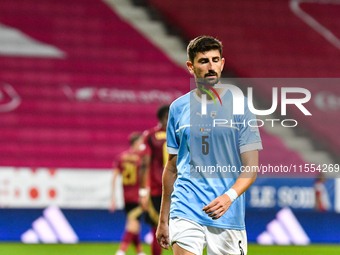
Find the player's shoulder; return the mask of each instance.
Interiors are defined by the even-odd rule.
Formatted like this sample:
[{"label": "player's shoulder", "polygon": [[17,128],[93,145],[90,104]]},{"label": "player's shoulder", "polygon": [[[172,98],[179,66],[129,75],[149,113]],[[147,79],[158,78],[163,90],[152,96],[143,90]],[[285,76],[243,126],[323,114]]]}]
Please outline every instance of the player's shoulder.
[{"label": "player's shoulder", "polygon": [[170,110],[174,110],[176,111],[178,109],[182,109],[183,105],[190,104],[190,94],[193,92],[191,91],[187,93],[178,98],[172,102],[170,106]]},{"label": "player's shoulder", "polygon": [[124,161],[134,161],[134,162],[139,160],[140,156],[138,152],[131,151],[130,149],[123,151],[120,155],[121,160]]},{"label": "player's shoulder", "polygon": [[193,92],[191,91],[187,93],[174,100],[171,104],[172,105],[178,105],[189,102],[190,100],[190,94]]},{"label": "player's shoulder", "polygon": [[123,161],[126,156],[127,155],[129,154],[129,150],[125,150],[121,152],[117,154],[116,153],[115,161],[120,162],[118,161]]},{"label": "player's shoulder", "polygon": [[118,154],[119,159],[120,158],[124,158],[127,154],[128,155],[132,154],[130,149],[127,149]]}]

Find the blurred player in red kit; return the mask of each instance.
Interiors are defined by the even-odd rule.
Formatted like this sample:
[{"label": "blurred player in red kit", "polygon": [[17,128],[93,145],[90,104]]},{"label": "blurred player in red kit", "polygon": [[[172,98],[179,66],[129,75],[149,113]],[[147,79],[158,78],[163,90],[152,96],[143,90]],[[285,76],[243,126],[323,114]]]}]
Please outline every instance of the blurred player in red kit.
[{"label": "blurred player in red kit", "polygon": [[[166,142],[166,129],[169,110],[169,105],[164,105],[159,108],[157,112],[159,123],[157,126],[144,132],[143,135],[144,139],[141,148],[142,162],[140,168],[140,178],[141,176],[139,195],[142,208],[146,211],[148,211],[149,221],[151,225],[154,239],[152,243],[152,255],[161,255],[161,248],[158,244],[155,235],[159,218],[162,190],[162,176],[164,167],[168,157]],[[148,182],[150,186],[150,195],[147,187]]]},{"label": "blurred player in red kit", "polygon": [[315,205],[315,209],[320,212],[326,212],[330,210],[331,208],[331,204],[326,186],[325,187],[325,183],[327,180],[323,174],[321,173],[316,179],[313,186],[314,186],[315,192],[315,198],[316,202]]},{"label": "blurred player in red kit", "polygon": [[143,209],[139,204],[139,198],[138,194],[139,190],[139,169],[141,160],[140,155],[140,148],[143,138],[141,133],[133,133],[129,136],[130,144],[130,148],[119,155],[113,163],[113,167],[114,171],[113,175],[112,192],[112,199],[110,211],[115,211],[116,207],[115,194],[115,185],[118,174],[122,174],[125,206],[125,211],[127,218],[124,235],[123,236],[120,247],[116,254],[117,255],[124,255],[130,244],[133,242],[136,248],[138,255],[145,255],[142,251],[142,249],[139,238],[140,227],[140,223],[139,221],[143,213]]}]

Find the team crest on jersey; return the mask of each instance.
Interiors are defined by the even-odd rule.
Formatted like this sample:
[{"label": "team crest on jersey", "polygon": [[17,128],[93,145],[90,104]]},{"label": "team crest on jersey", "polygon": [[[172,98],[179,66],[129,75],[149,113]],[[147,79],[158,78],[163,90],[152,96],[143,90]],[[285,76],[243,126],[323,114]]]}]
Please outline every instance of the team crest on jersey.
[{"label": "team crest on jersey", "polygon": [[211,111],[210,115],[213,119],[214,118],[217,116],[217,111]]}]

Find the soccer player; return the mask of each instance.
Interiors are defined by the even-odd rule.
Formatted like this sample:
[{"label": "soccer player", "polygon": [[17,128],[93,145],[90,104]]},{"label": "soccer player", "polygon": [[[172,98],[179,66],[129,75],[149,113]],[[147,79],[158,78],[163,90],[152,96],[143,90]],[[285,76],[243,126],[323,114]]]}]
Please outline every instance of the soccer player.
[{"label": "soccer player", "polygon": [[[151,225],[154,238],[152,244],[152,255],[161,255],[161,248],[158,244],[155,235],[159,218],[162,190],[162,176],[164,167],[168,157],[168,154],[166,148],[166,128],[169,110],[169,105],[164,105],[159,108],[157,112],[159,123],[157,126],[143,133],[144,139],[142,147],[142,163],[140,168],[141,178],[140,189],[139,193],[140,197],[140,202],[144,210],[148,211],[149,221]],[[148,182],[150,186],[150,197],[148,194],[147,186]]]},{"label": "soccer player", "polygon": [[142,251],[142,247],[139,239],[140,225],[139,221],[143,213],[143,210],[139,204],[139,198],[138,194],[139,188],[139,174],[138,170],[140,165],[140,146],[142,142],[142,133],[132,133],[129,138],[130,142],[130,148],[118,155],[117,159],[113,163],[113,170],[114,168],[112,187],[112,198],[110,211],[115,211],[116,207],[115,194],[115,185],[118,174],[122,175],[125,206],[125,211],[127,218],[124,235],[123,236],[119,250],[116,253],[116,255],[124,255],[130,244],[133,242],[136,248],[138,255],[145,255]]},{"label": "soccer player", "polygon": [[320,212],[326,212],[330,210],[331,208],[331,204],[326,186],[325,187],[325,183],[327,180],[323,174],[321,174],[323,173],[319,174],[315,181],[313,185],[314,186],[315,194],[315,209]]},{"label": "soccer player", "polygon": [[[170,107],[167,129],[167,149],[169,156],[163,175],[163,190],[160,217],[156,237],[161,247],[168,249],[171,244],[175,255],[190,254],[201,254],[206,245],[208,254],[247,254],[247,241],[245,227],[245,198],[244,193],[256,179],[258,163],[258,151],[263,148],[258,129],[248,125],[248,121],[256,118],[249,110],[244,98],[245,115],[233,115],[233,96],[230,90],[222,88],[213,89],[220,79],[224,64],[221,41],[209,36],[200,36],[190,42],[187,49],[189,60],[186,65],[195,78],[195,89],[174,101]],[[227,124],[215,125],[214,119],[230,120]],[[201,111],[203,98],[205,98],[207,108],[205,116]],[[214,103],[215,99],[209,95],[221,100],[221,105]],[[241,169],[255,169],[247,173]]]}]

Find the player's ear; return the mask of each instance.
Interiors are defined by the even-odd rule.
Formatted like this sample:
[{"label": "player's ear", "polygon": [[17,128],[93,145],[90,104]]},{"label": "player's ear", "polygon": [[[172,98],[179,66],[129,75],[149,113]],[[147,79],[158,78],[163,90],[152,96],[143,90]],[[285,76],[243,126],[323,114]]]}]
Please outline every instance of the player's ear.
[{"label": "player's ear", "polygon": [[194,73],[193,65],[191,61],[187,61],[186,64],[188,69],[191,74],[195,74]]},{"label": "player's ear", "polygon": [[225,59],[223,58],[220,60],[222,61],[221,70],[222,72],[224,67],[225,61]]}]

